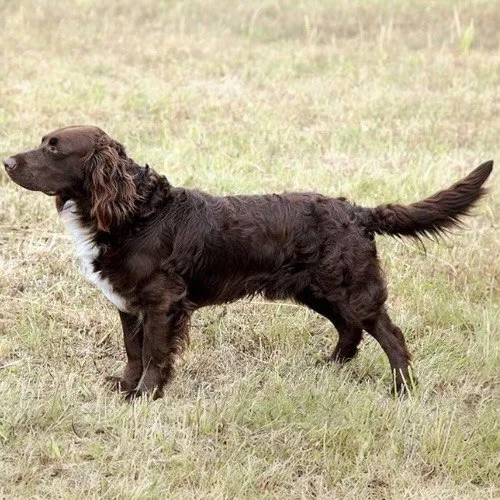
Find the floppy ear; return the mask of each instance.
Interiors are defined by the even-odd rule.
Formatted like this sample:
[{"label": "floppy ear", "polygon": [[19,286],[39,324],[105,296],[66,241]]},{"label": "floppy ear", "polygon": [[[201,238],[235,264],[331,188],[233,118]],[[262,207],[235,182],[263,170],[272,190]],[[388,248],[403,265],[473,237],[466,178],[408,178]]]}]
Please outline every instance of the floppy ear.
[{"label": "floppy ear", "polygon": [[88,172],[88,186],[91,197],[91,217],[95,218],[98,230],[109,232],[112,227],[123,222],[134,212],[137,196],[136,187],[131,174],[127,170],[128,159],[123,146],[105,135],[99,139],[94,151],[87,164]]}]

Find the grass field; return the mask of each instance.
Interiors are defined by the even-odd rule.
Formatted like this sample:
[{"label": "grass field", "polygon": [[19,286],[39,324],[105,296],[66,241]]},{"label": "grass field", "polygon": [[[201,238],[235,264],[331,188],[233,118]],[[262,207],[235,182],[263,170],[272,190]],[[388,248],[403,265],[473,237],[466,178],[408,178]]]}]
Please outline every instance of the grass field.
[{"label": "grass field", "polygon": [[[194,316],[190,346],[180,360],[178,375],[161,401],[126,404],[105,386],[104,376],[120,371],[125,358],[117,314],[101,295],[80,277],[69,237],[63,231],[50,198],[20,189],[0,170],[0,498],[350,498],[354,499],[447,498],[500,498],[500,446],[499,411],[500,388],[499,221],[498,171],[489,182],[492,191],[463,229],[439,244],[428,242],[425,250],[411,242],[379,237],[378,244],[389,284],[391,316],[406,334],[420,384],[411,396],[400,402],[389,395],[391,379],[387,359],[374,339],[365,338],[359,357],[347,366],[316,366],[316,359],[332,350],[337,334],[323,318],[292,304],[254,301],[201,310]],[[344,195],[362,205],[415,201],[453,183],[486,159],[500,160],[500,1],[271,0],[238,2],[226,0],[100,2],[96,1],[0,0],[1,35],[0,48],[0,157],[36,146],[44,133],[59,126],[83,123],[99,125],[126,146],[131,157],[166,174],[173,185],[195,186],[214,193],[252,193],[311,190],[335,196]]]}]

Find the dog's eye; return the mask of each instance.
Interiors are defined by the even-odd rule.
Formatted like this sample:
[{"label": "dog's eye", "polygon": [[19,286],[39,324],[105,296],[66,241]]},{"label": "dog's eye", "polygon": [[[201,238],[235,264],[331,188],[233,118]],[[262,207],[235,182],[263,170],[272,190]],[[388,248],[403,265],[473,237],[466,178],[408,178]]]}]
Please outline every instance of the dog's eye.
[{"label": "dog's eye", "polygon": [[53,154],[58,154],[59,152],[58,148],[57,147],[58,143],[58,139],[54,137],[53,137],[49,139],[48,144],[48,151]]}]

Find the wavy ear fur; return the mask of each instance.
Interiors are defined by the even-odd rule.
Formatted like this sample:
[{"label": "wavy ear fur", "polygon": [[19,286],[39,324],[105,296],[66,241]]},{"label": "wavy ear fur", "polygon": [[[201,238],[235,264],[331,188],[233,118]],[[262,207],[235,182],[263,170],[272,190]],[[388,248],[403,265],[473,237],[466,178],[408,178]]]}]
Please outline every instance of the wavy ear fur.
[{"label": "wavy ear fur", "polygon": [[136,187],[131,174],[127,170],[128,159],[123,146],[104,134],[99,140],[87,162],[88,174],[88,186],[91,196],[91,217],[96,220],[98,230],[109,232],[113,226],[118,225],[126,220],[134,211],[137,198]]}]

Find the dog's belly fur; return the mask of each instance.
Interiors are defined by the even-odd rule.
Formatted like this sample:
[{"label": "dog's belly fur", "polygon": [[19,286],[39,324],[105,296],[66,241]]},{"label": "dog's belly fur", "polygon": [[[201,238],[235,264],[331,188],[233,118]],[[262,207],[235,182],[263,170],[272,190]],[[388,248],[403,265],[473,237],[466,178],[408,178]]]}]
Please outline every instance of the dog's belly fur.
[{"label": "dog's belly fur", "polygon": [[113,287],[108,279],[101,276],[101,271],[96,271],[94,264],[100,253],[100,249],[94,240],[95,236],[95,232],[82,224],[81,219],[76,209],[76,203],[72,200],[67,200],[60,213],[61,219],[67,230],[73,237],[75,241],[76,254],[81,264],[81,269],[85,278],[96,286],[107,298],[111,302],[122,312],[128,312],[127,304],[125,299],[114,291]]}]

